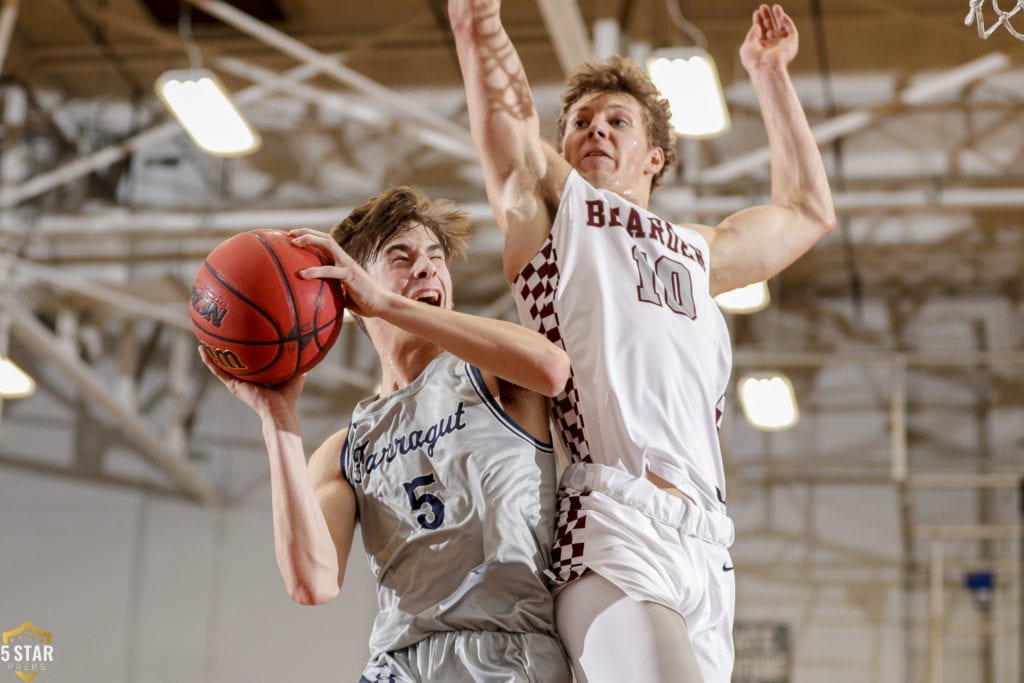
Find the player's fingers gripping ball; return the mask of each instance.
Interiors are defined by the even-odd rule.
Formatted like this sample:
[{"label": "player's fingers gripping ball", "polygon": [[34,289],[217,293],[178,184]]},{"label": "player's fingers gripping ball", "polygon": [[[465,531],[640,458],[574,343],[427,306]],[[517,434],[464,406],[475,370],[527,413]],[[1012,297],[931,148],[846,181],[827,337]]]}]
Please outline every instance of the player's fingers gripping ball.
[{"label": "player's fingers gripping ball", "polygon": [[256,229],[233,236],[212,250],[200,267],[193,282],[190,310],[193,329],[208,357],[218,366],[238,379],[271,385],[284,382],[311,369],[323,359],[338,337],[343,317],[345,300],[339,281],[332,279],[300,279],[298,273],[305,268],[334,264],[329,256],[317,249],[308,249],[293,244],[288,233],[282,230]]}]

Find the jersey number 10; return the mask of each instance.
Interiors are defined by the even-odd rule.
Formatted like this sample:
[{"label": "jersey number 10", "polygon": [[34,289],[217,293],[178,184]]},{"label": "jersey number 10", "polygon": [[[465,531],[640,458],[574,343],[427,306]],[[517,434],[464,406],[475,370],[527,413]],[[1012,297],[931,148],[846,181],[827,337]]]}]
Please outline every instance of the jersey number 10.
[{"label": "jersey number 10", "polygon": [[[637,267],[639,281],[637,292],[639,300],[657,306],[666,306],[675,313],[696,320],[696,310],[693,296],[691,275],[688,269],[681,263],[666,256],[659,257],[652,268],[645,252],[634,245],[632,249],[632,255]],[[664,295],[664,301],[655,284],[655,280],[659,282]]]}]

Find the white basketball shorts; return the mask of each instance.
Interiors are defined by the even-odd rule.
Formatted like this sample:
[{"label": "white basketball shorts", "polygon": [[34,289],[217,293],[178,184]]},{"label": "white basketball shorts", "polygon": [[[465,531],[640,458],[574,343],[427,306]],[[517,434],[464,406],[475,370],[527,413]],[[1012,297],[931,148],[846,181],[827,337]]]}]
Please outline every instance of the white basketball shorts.
[{"label": "white basketball shorts", "polygon": [[663,491],[647,479],[604,465],[576,463],[567,468],[560,483],[558,526],[550,576],[555,591],[588,570],[600,574],[634,600],[657,603],[677,612],[685,621],[696,656],[707,681],[729,680],[734,658],[732,632],[735,603],[735,579],[729,549],[734,539],[734,524],[725,514],[700,508],[693,501]]}]

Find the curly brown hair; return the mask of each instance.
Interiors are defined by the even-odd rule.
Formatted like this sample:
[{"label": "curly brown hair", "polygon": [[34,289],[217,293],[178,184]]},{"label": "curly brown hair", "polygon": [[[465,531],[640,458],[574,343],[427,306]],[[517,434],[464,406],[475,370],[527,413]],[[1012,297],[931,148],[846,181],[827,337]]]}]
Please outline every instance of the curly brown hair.
[{"label": "curly brown hair", "polygon": [[631,59],[616,54],[603,62],[588,62],[578,67],[568,77],[562,96],[563,107],[557,121],[557,133],[560,147],[564,138],[568,114],[571,107],[584,96],[591,93],[624,93],[632,96],[640,103],[644,112],[649,144],[662,148],[665,158],[665,163],[662,168],[652,179],[652,191],[656,188],[666,170],[675,164],[677,157],[674,131],[671,126],[671,113],[668,100],[662,96],[645,71]]},{"label": "curly brown hair", "polygon": [[412,187],[403,186],[388,189],[372,197],[355,209],[343,220],[330,230],[330,234],[345,251],[364,267],[379,254],[384,245],[395,236],[421,224],[433,233],[443,247],[446,259],[456,256],[464,256],[471,232],[470,215],[456,207],[452,200],[432,200],[422,192]]}]

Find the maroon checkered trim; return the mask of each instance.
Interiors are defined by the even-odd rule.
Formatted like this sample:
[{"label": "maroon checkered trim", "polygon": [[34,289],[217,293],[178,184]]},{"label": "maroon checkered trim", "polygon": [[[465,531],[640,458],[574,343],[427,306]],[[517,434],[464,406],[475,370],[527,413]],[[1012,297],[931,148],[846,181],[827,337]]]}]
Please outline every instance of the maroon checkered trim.
[{"label": "maroon checkered trim", "polygon": [[[557,256],[550,234],[543,246],[534,257],[520,272],[516,278],[513,287],[514,295],[526,304],[519,309],[527,312],[528,318],[521,320],[523,324],[536,330],[564,349],[557,313],[554,308],[554,297],[559,281]],[[555,423],[569,452],[571,462],[592,462],[588,445],[586,441],[584,420],[579,410],[579,394],[572,371],[565,388],[551,403]]]},{"label": "maroon checkered trim", "polygon": [[584,551],[586,513],[582,506],[582,500],[591,493],[561,489],[559,493],[559,505],[554,546],[552,551],[551,568],[546,574],[552,588],[565,584],[583,576],[587,569],[582,562]]}]

